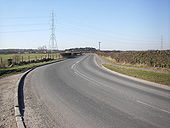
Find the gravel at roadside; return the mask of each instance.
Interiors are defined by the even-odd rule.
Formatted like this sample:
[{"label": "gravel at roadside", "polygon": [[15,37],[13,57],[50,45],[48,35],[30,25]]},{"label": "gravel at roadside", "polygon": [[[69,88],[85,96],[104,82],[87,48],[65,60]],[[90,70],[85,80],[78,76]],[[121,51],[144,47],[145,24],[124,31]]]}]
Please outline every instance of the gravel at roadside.
[{"label": "gravel at roadside", "polygon": [[15,118],[14,104],[15,90],[17,88],[17,84],[16,84],[19,79],[20,78],[22,74],[16,74],[18,75],[13,75],[1,78],[0,81],[0,128],[17,128]]}]

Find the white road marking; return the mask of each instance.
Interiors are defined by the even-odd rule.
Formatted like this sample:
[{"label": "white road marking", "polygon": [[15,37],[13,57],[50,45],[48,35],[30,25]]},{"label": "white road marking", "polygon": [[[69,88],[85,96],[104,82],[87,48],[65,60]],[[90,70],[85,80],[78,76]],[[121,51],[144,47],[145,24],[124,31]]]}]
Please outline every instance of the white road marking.
[{"label": "white road marking", "polygon": [[98,86],[102,83],[99,83],[99,82],[92,79],[83,74],[79,72],[75,71],[76,74],[90,82]]},{"label": "white road marking", "polygon": [[97,86],[101,86],[100,87],[104,86],[113,90],[116,90],[112,87],[108,86],[103,83],[97,81],[93,79],[82,73],[76,69],[76,65],[78,65],[78,63],[79,63],[84,59],[87,57],[83,58],[75,63],[71,66],[74,71],[74,73],[75,73],[81,77],[94,84]]},{"label": "white road marking", "polygon": [[71,68],[72,69],[74,69],[74,67],[76,63],[72,65]]},{"label": "white road marking", "polygon": [[139,100],[137,100],[137,102],[146,106],[159,110],[164,112],[170,114],[170,112],[168,111],[157,107],[149,104],[141,101]]},{"label": "white road marking", "polygon": [[76,65],[77,64],[85,58],[85,57],[81,59],[74,63],[71,67],[71,69],[75,70],[74,69],[74,68]]},{"label": "white road marking", "polygon": [[[87,58],[85,57],[83,58],[72,65],[71,67],[74,71],[74,73],[85,79],[90,82],[91,82],[96,85],[102,87],[100,86],[105,86],[106,87],[114,90],[115,89],[111,87],[103,84],[102,83],[95,80],[91,78],[90,78],[86,75],[80,72],[76,69],[76,64],[77,66],[79,62],[80,63],[83,59]],[[159,110],[166,113],[170,114],[170,111],[165,110],[157,107],[156,106],[152,106],[152,105],[146,103],[139,100],[137,100],[135,101],[146,106]]]}]

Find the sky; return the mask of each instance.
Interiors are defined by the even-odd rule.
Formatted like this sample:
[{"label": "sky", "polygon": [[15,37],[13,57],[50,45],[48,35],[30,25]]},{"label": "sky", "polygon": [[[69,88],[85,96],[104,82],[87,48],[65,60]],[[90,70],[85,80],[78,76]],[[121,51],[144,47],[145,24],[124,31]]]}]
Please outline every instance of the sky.
[{"label": "sky", "polygon": [[170,49],[170,0],[0,0],[0,49],[13,48],[37,48],[44,45],[48,47],[50,46],[50,40],[51,30],[50,32],[51,24],[51,15],[52,11],[54,12],[55,26],[55,34],[58,48],[61,50],[69,48],[82,47],[93,47],[98,49],[98,42],[101,42],[101,50],[152,50],[161,49],[161,41],[162,43],[163,49]]}]

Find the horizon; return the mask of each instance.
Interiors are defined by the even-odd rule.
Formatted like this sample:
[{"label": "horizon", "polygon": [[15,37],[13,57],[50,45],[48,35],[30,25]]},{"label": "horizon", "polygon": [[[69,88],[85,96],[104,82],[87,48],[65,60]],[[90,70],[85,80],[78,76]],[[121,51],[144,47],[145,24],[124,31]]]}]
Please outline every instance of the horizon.
[{"label": "horizon", "polygon": [[[170,51],[170,49],[166,49],[162,50],[158,49],[154,49],[142,50],[113,50],[115,49],[109,50],[101,50],[103,49],[100,50],[101,52],[108,51],[124,51],[122,52],[127,51]],[[0,50],[36,50],[36,51],[40,50],[41,52],[42,49],[34,48],[15,48],[17,49],[13,48],[9,48],[5,49],[7,48],[3,48],[1,49],[0,47]],[[94,48],[92,47],[74,47],[76,48],[71,48],[59,50],[57,51],[63,51],[73,49],[79,48],[77,49],[82,48]],[[43,49],[44,50],[51,51],[50,49]],[[100,51],[97,49],[95,47],[96,51]]]}]

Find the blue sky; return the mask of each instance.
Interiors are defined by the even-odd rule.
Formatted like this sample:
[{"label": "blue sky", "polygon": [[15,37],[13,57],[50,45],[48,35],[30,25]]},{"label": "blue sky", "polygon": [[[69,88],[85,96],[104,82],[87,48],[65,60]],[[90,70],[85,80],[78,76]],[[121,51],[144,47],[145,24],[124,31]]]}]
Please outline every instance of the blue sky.
[{"label": "blue sky", "polygon": [[58,45],[59,49],[63,49],[77,47],[93,47],[98,48],[98,42],[102,42],[101,45],[101,49],[106,50],[136,50],[161,49],[161,34],[163,37],[163,49],[170,49],[170,0],[0,0],[0,48],[37,48],[43,45],[49,46],[50,30],[50,14],[53,10],[55,14],[55,30],[56,38]]}]

